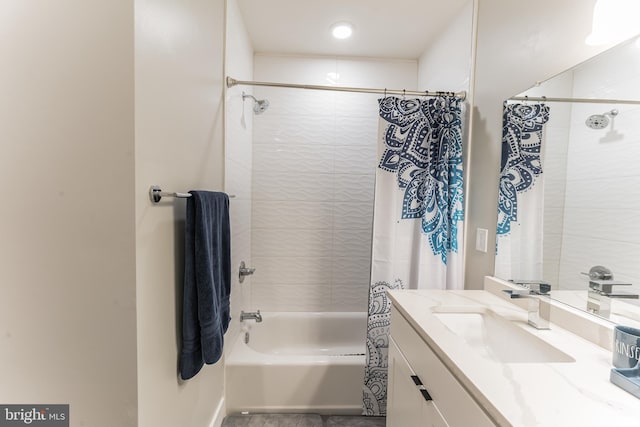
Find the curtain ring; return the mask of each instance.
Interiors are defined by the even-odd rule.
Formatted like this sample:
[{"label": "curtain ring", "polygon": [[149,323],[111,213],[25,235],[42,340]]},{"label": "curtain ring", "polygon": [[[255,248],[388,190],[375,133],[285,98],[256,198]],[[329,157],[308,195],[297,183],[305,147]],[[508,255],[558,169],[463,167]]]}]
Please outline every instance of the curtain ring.
[{"label": "curtain ring", "polygon": [[403,96],[402,94],[403,98],[404,99],[405,99],[406,91],[406,89],[403,89]]},{"label": "curtain ring", "polygon": [[525,95],[525,99],[523,103],[524,105],[528,105],[527,104],[529,100],[529,99],[528,95]]},{"label": "curtain ring", "polygon": [[386,99],[387,95],[387,88],[384,88],[384,96]]}]

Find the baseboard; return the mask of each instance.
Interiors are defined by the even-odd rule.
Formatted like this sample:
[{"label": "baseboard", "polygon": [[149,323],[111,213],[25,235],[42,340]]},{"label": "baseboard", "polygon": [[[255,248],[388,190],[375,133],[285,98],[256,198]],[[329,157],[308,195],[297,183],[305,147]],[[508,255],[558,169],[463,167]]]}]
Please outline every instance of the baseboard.
[{"label": "baseboard", "polygon": [[212,420],[210,424],[210,427],[221,427],[224,419],[226,415],[226,410],[225,399],[226,398],[222,397],[219,402],[214,413],[213,419]]}]

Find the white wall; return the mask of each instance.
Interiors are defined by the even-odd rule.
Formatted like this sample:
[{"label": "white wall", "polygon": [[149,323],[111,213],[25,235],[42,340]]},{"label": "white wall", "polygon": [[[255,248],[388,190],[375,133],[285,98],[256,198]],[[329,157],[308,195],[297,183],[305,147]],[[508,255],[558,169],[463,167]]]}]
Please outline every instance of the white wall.
[{"label": "white wall", "polygon": [[[248,267],[252,266],[251,249],[251,218],[252,204],[251,200],[253,103],[250,99],[243,102],[242,92],[251,93],[251,87],[236,86],[226,90],[225,105],[225,191],[235,196],[230,203],[230,213],[232,240],[232,254],[231,321],[226,337],[227,342],[226,353],[232,348],[231,344],[240,329],[240,310],[251,311],[250,297],[251,277],[247,277],[241,285],[237,273],[241,261],[245,261]],[[253,80],[253,50],[236,0],[227,0],[227,9],[225,74],[239,80]]]},{"label": "white wall", "polygon": [[61,0],[55,2],[10,0],[0,2],[0,142],[0,180],[3,184],[3,200],[0,207],[0,403],[70,403],[71,426],[135,426],[137,406],[136,383],[135,250],[134,187],[133,7],[131,1]]},{"label": "white wall", "polygon": [[[254,117],[252,263],[257,269],[251,285],[251,304],[254,308],[269,311],[366,311],[369,286],[374,179],[377,163],[376,146],[378,126],[378,95],[294,89],[255,87],[254,92],[259,99],[268,98],[271,104],[266,113]],[[415,88],[417,83],[417,65],[415,61],[386,61],[340,58],[255,55],[255,80],[310,84],[367,87]]]},{"label": "white wall", "polygon": [[438,37],[425,51],[419,58],[418,79],[419,90],[442,91],[469,91],[472,65],[473,20],[474,2],[470,0],[459,12],[451,22],[447,24]]},{"label": "white wall", "polygon": [[[489,229],[489,248],[495,247],[495,236],[497,204],[497,187],[500,163],[502,108],[504,99],[523,91],[538,81],[544,80],[596,54],[610,46],[589,47],[583,42],[591,30],[594,0],[567,0],[563,1],[543,0],[537,2],[490,0],[478,0],[478,12],[475,69],[474,100],[471,128],[470,161],[467,167],[467,240],[475,242],[476,227]],[[465,254],[466,264],[465,287],[469,289],[482,289],[482,276],[493,274],[494,250],[484,253],[476,251],[473,245],[466,245]]]},{"label": "white wall", "polygon": [[210,426],[224,395],[224,373],[223,360],[213,365],[205,365],[197,376],[186,382],[179,381],[177,367],[181,333],[181,308],[183,279],[183,237],[186,200],[167,198],[157,205],[151,203],[147,193],[150,185],[157,184],[167,191],[185,192],[192,189],[223,190],[224,162],[222,135],[224,19],[224,0],[195,0],[188,2],[177,1],[137,0],[135,30],[135,77],[136,113],[135,179],[138,351],[138,378],[139,426]]},{"label": "white wall", "polygon": [[[640,105],[575,104],[572,110],[567,169],[567,189],[560,277],[560,283],[563,289],[586,289],[587,283],[586,278],[580,274],[595,265],[603,265],[612,270],[615,279],[634,284],[636,289],[640,289],[640,270],[637,263],[640,258],[640,169],[637,164],[640,157]],[[603,98],[640,99],[640,48],[634,42],[614,51],[605,53],[574,72],[573,97]],[[586,118],[594,114],[601,114],[614,108],[620,112],[606,129],[598,130],[589,129],[585,124]]]}]

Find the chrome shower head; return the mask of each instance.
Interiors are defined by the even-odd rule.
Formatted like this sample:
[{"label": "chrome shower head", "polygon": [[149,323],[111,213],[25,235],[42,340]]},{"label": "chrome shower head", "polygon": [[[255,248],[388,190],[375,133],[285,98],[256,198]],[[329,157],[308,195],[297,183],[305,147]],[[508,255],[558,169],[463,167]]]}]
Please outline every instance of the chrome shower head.
[{"label": "chrome shower head", "polygon": [[268,100],[264,99],[265,100],[257,100],[254,96],[243,93],[242,95],[243,101],[247,98],[249,98],[253,99],[254,103],[253,110],[256,115],[262,114],[262,113],[266,111],[269,106],[270,105]]},{"label": "chrome shower head", "polygon": [[598,130],[606,128],[609,124],[610,120],[607,116],[614,117],[620,112],[616,109],[611,110],[602,114],[597,114],[589,116],[585,122],[585,123],[589,128]]}]

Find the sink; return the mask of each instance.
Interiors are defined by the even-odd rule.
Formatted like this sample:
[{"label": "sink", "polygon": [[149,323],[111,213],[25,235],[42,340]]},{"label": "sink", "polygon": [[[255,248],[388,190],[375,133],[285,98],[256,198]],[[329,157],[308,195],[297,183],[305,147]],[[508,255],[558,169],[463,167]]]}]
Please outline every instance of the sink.
[{"label": "sink", "polygon": [[434,307],[432,311],[434,316],[458,337],[463,339],[469,347],[482,356],[505,363],[563,363],[576,362],[573,358],[545,341],[539,338],[517,324],[484,307],[460,308]]}]

